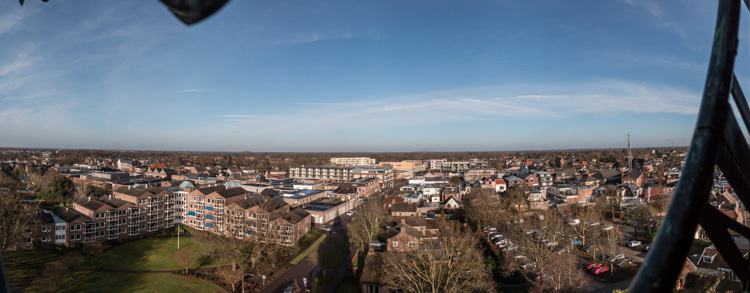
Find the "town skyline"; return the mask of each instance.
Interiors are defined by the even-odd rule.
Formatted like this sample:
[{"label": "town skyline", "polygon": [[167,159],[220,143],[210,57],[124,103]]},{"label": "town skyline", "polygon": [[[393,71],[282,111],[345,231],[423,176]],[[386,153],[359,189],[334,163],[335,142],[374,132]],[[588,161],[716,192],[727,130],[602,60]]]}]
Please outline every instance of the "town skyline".
[{"label": "town skyline", "polygon": [[[629,0],[602,3],[529,1],[524,3],[481,1],[470,6],[451,2],[429,3],[380,2],[367,4],[338,1],[327,3],[251,3],[235,1],[202,23],[186,28],[158,2],[102,4],[94,1],[77,3],[27,1],[23,7],[11,2],[0,4],[0,36],[7,45],[0,48],[0,132],[3,147],[140,150],[290,152],[402,152],[501,151],[618,148],[625,145],[627,130],[633,130],[633,147],[664,147],[689,145],[704,84],[716,11],[714,3],[656,2]],[[737,54],[736,76],[744,84],[750,77],[750,61],[745,54]],[[748,27],[745,17],[740,27]]]}]

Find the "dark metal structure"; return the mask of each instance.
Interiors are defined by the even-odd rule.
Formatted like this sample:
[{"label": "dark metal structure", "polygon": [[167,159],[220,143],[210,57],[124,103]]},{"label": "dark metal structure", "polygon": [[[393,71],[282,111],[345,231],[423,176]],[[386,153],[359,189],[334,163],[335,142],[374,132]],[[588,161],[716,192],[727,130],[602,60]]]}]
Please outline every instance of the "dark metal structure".
[{"label": "dark metal structure", "polygon": [[[732,95],[746,128],[750,130],[750,109],[734,73],[735,58],[739,42],[738,37],[741,0],[720,0],[712,50],[705,86],[697,121],[683,173],[677,185],[671,204],[652,249],[630,288],[630,292],[672,292],[691,246],[695,231],[700,224],[735,274],[743,282],[743,288],[746,292],[750,283],[750,260],[744,257],[730,235],[730,229],[750,240],[750,229],[724,215],[707,202],[712,185],[715,166],[719,167],[744,205],[750,208],[750,149],[730,106],[729,96]],[[750,9],[750,0],[744,0],[746,6]]]}]

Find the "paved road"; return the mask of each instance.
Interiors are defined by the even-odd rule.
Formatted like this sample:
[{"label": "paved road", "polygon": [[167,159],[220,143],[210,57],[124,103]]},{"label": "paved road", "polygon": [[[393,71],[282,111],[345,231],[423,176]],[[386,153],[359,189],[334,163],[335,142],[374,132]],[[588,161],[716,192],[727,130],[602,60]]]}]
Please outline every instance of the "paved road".
[{"label": "paved road", "polygon": [[[314,252],[312,252],[302,261],[288,270],[285,274],[266,287],[262,292],[273,293],[283,292],[286,287],[292,285],[296,282],[302,287],[302,278],[307,278],[308,284],[311,284],[314,279],[322,272],[322,267],[318,265],[313,256]],[[342,233],[346,230],[346,226],[351,222],[352,218],[346,215],[340,216],[341,222],[332,227],[332,231],[328,232],[330,237],[331,234]],[[341,281],[347,267],[347,262],[343,264],[342,278],[334,279],[334,282],[329,283],[329,287],[332,286],[332,291],[325,291],[328,292],[332,292]],[[338,270],[334,271],[329,270],[329,273],[336,272],[338,278]],[[347,261],[351,260],[351,252]]]}]

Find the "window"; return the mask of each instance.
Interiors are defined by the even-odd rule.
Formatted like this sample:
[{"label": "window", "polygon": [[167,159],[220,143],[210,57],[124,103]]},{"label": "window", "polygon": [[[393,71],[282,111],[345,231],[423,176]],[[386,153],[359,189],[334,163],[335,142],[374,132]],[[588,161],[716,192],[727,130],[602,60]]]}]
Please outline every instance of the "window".
[{"label": "window", "polygon": [[398,241],[392,241],[392,247],[397,248],[398,246]]},{"label": "window", "polygon": [[413,241],[408,241],[408,247],[411,247],[412,248],[416,246],[416,243]]},{"label": "window", "polygon": [[711,255],[711,256],[706,255],[704,256],[703,257],[703,262],[708,263],[712,263],[713,259],[714,259],[715,255]]},{"label": "window", "polygon": [[70,238],[71,241],[75,240],[75,235],[72,235],[71,233]]},{"label": "window", "polygon": [[32,243],[32,238],[27,238],[26,241],[26,243]]},{"label": "window", "polygon": [[48,230],[47,226],[42,226],[41,229],[42,232],[47,232]]}]

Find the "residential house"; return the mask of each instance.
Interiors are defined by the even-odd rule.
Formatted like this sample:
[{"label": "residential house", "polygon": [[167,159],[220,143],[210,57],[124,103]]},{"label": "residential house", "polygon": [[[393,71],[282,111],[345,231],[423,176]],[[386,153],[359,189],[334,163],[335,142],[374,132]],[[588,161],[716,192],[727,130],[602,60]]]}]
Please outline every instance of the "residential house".
[{"label": "residential house", "polygon": [[403,202],[401,203],[395,203],[391,204],[390,209],[391,215],[394,216],[416,216],[417,214],[417,204],[411,203],[407,203]]}]

